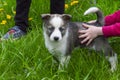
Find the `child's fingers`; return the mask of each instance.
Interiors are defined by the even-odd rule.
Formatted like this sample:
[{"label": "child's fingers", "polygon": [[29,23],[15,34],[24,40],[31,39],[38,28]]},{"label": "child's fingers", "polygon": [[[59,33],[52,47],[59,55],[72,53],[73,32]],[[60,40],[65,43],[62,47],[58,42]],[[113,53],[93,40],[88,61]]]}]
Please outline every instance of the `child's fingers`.
[{"label": "child's fingers", "polygon": [[88,29],[88,28],[91,26],[83,23],[82,25],[83,27]]},{"label": "child's fingers", "polygon": [[84,38],[88,35],[84,34],[82,35],[80,35],[79,38]]},{"label": "child's fingers", "polygon": [[87,29],[93,27],[94,27],[94,26],[86,24],[83,23],[82,26]]},{"label": "child's fingers", "polygon": [[89,39],[89,37],[86,37],[85,39],[81,41],[82,44],[88,41]]},{"label": "child's fingers", "polygon": [[92,42],[92,38],[91,40],[90,38],[86,45],[87,46]]},{"label": "child's fingers", "polygon": [[82,34],[86,33],[86,30],[79,30],[78,33],[82,33]]}]

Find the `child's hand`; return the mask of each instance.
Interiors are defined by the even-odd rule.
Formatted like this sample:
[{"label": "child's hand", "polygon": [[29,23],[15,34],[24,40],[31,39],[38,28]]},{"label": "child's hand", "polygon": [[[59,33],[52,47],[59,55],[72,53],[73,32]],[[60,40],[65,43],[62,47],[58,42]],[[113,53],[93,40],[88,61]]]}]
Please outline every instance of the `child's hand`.
[{"label": "child's hand", "polygon": [[82,25],[86,28],[89,28],[85,30],[79,30],[80,35],[79,38],[83,38],[83,40],[81,42],[82,44],[86,42],[88,43],[85,45],[89,45],[93,39],[97,37],[98,35],[102,35],[102,27],[98,27],[90,25],[84,24]]}]

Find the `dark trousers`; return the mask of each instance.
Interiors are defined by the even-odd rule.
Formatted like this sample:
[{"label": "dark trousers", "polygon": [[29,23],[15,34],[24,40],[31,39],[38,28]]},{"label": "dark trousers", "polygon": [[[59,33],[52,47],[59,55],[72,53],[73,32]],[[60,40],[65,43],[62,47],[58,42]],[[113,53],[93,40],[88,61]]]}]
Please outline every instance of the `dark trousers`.
[{"label": "dark trousers", "polygon": [[[28,16],[31,2],[31,0],[16,0],[16,10],[15,21],[15,25],[20,26],[21,26],[20,29],[24,31],[26,31],[26,30],[28,26]],[[65,0],[50,0],[50,13],[53,14],[57,13],[58,14],[63,14],[64,12],[64,6]]]}]

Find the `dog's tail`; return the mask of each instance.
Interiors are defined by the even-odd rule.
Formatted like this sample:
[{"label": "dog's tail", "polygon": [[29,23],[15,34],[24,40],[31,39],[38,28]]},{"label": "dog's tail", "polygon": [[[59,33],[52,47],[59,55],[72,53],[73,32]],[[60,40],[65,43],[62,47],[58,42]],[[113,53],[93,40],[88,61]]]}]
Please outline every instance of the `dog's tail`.
[{"label": "dog's tail", "polygon": [[96,22],[100,24],[102,27],[104,24],[104,17],[102,12],[99,8],[95,7],[93,7],[89,8],[89,9],[85,11],[84,15],[86,15],[92,13],[96,13],[97,17],[97,18]]}]

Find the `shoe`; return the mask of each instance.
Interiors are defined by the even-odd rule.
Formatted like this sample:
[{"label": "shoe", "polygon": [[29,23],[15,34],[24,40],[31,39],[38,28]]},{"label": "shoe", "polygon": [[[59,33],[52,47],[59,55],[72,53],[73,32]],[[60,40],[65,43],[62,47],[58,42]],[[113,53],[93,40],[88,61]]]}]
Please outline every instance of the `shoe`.
[{"label": "shoe", "polygon": [[3,39],[11,39],[9,38],[13,39],[17,39],[20,38],[25,35],[26,35],[26,32],[22,31],[19,27],[20,26],[15,26],[10,29],[9,30],[2,38]]}]

